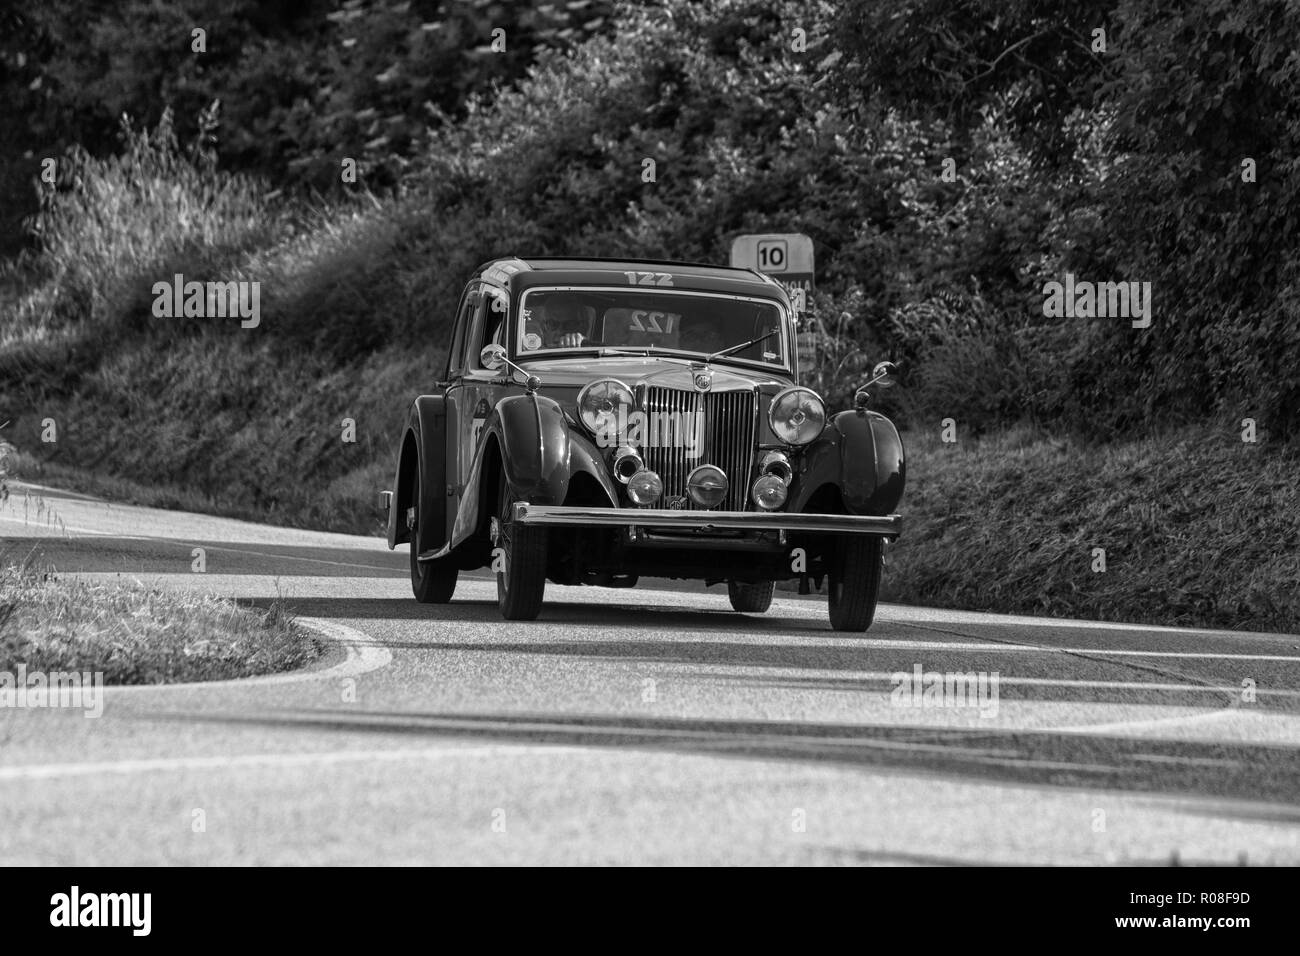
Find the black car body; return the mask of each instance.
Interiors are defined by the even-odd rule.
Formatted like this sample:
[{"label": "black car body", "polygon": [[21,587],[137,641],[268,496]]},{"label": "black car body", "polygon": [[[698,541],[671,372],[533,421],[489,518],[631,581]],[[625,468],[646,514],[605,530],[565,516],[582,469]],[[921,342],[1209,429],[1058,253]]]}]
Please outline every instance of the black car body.
[{"label": "black car body", "polygon": [[[753,613],[768,609],[775,580],[799,579],[802,591],[827,578],[832,626],[862,632],[873,620],[885,542],[898,536],[906,466],[900,437],[889,419],[867,408],[868,393],[860,389],[854,408],[829,414],[819,396],[797,385],[796,318],[783,288],[752,270],[665,262],[506,257],[483,264],[461,295],[446,372],[431,392],[414,400],[402,432],[394,488],[382,493],[390,548],[410,541],[413,590],[420,601],[449,602],[460,570],[488,567],[496,573],[501,610],[508,619],[532,619],[540,611],[546,582],[627,587],[643,575],[727,582],[733,608]],[[888,378],[883,362],[871,384]]]}]

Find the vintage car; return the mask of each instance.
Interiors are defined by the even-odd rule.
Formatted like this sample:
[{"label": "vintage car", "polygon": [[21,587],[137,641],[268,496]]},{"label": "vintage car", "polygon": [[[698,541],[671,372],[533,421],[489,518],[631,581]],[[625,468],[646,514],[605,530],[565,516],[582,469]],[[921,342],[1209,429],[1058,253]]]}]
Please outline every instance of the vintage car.
[{"label": "vintage car", "polygon": [[381,493],[390,549],[409,540],[412,589],[421,603],[450,602],[461,570],[487,568],[495,573],[500,611],[508,620],[533,620],[541,609],[546,582],[631,588],[642,576],[724,582],[735,611],[767,611],[776,580],[796,580],[803,595],[827,582],[830,623],[837,631],[864,632],[875,615],[885,543],[898,537],[905,468],[900,437],[890,420],[869,408],[868,384],[887,384],[894,366],[883,361],[856,396],[854,408],[830,414],[820,396],[798,384],[797,319],[785,289],[764,274],[744,269],[671,262],[532,257],[493,259],[478,270],[461,295],[443,379],[411,405],[399,444],[394,487]]}]

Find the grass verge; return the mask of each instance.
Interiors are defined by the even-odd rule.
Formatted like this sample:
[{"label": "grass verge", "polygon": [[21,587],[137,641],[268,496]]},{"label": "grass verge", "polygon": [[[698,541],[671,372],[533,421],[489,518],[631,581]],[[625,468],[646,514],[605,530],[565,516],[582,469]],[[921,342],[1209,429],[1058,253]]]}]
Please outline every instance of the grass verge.
[{"label": "grass verge", "polygon": [[320,656],[322,643],[296,624],[278,601],[268,609],[242,606],[222,598],[152,587],[130,580],[102,581],[60,574],[51,567],[28,561],[0,566],[0,672],[14,672],[20,663],[30,671],[101,671],[106,684],[147,684],[226,679],[285,671],[302,667]]},{"label": "grass verge", "polygon": [[1280,445],[1246,444],[1226,423],[1211,422],[1150,438],[1093,444],[1018,428],[976,440],[944,445],[936,436],[907,435],[908,487],[901,510],[905,517],[904,534],[889,552],[883,600],[927,606],[1155,624],[1300,633],[1300,455]]}]

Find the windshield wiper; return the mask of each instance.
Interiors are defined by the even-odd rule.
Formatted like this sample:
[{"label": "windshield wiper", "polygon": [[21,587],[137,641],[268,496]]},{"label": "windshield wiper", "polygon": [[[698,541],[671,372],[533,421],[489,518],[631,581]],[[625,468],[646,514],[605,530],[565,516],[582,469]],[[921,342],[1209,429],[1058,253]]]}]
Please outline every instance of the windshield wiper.
[{"label": "windshield wiper", "polygon": [[721,357],[728,356],[764,341],[779,333],[779,328],[776,328],[755,339],[740,344],[709,355],[705,360],[711,362]]},{"label": "windshield wiper", "polygon": [[656,346],[632,346],[638,351],[628,351],[624,349],[611,347],[599,346],[593,348],[598,348],[602,355],[632,356],[632,357],[648,355],[652,353],[665,354],[669,354],[669,351]]}]

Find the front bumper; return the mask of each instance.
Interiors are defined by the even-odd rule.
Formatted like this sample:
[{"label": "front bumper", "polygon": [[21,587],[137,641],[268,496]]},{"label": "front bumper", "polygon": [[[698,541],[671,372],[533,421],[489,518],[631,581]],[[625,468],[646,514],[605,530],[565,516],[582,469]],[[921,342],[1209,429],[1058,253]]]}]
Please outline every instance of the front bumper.
[{"label": "front bumper", "polygon": [[723,512],[662,509],[565,506],[540,506],[518,501],[514,506],[513,518],[518,524],[555,527],[608,527],[675,528],[707,533],[711,531],[767,531],[818,532],[879,535],[894,538],[901,533],[901,515],[871,516],[820,514],[791,514],[779,512]]}]

